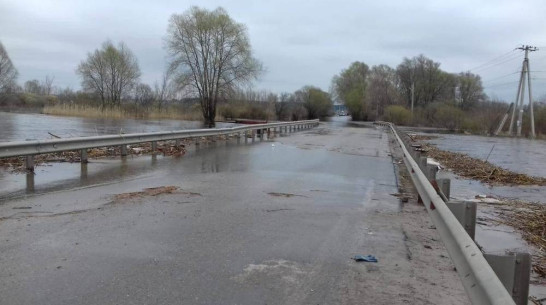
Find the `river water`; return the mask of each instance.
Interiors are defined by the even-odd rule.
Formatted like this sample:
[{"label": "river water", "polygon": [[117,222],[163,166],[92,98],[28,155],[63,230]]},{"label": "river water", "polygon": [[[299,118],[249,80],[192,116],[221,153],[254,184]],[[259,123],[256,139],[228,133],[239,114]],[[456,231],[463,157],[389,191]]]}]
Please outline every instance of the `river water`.
[{"label": "river water", "polygon": [[[447,134],[425,133],[438,137],[428,141],[428,142],[437,146],[439,149],[466,154],[472,157],[488,161],[496,165],[512,171],[538,177],[546,177],[546,140],[532,140],[524,138],[491,137],[457,134]],[[496,197],[507,198],[546,203],[546,187],[536,186],[492,186],[484,184],[478,181],[462,178],[448,171],[441,171],[438,176],[452,179],[451,193],[454,198],[463,200],[470,199],[477,195],[490,195]],[[409,128],[407,132],[413,132]]]},{"label": "river water", "polygon": [[494,164],[512,171],[526,174],[531,176],[546,177],[546,141],[540,140],[532,140],[524,138],[492,137],[475,136],[467,135],[443,134],[429,142],[436,145],[439,149],[462,153],[466,154],[472,157],[487,160]]},{"label": "river water", "polygon": [[[93,118],[71,117],[57,116],[38,114],[27,114],[0,112],[0,142],[49,139],[53,137],[49,133],[56,135],[62,138],[129,133],[151,132],[203,128],[202,122],[194,121],[168,120],[151,120],[117,119]],[[231,123],[217,123],[217,127],[229,127],[235,125]]]}]

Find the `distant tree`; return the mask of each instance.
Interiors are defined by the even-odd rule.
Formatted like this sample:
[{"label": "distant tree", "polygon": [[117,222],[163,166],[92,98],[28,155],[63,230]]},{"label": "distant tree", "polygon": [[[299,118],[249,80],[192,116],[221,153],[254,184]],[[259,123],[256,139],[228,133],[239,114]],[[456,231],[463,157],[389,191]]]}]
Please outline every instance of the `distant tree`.
[{"label": "distant tree", "polygon": [[39,95],[42,95],[43,91],[39,81],[37,80],[29,80],[24,83],[24,87],[23,87],[25,92],[28,93]]},{"label": "distant tree", "polygon": [[7,52],[0,41],[0,93],[4,93],[10,91],[16,85],[16,81],[18,73],[7,53]]},{"label": "distant tree", "polygon": [[152,105],[154,101],[154,94],[151,87],[149,85],[141,83],[141,84],[136,85],[134,91],[134,100],[135,104],[139,107],[147,108],[151,106],[153,106]]},{"label": "distant tree", "polygon": [[154,98],[157,104],[158,109],[161,110],[165,105],[169,101],[175,98],[176,92],[175,84],[172,81],[172,72],[169,68],[163,73],[160,84],[156,81],[154,85]]},{"label": "distant tree", "polygon": [[211,127],[215,125],[216,107],[220,98],[226,96],[238,84],[248,82],[256,78],[262,71],[262,66],[252,55],[250,43],[246,28],[243,24],[235,22],[222,7],[211,11],[192,6],[186,13],[172,15],[169,21],[167,37],[167,50],[171,58],[171,68],[178,73],[176,80],[182,87],[189,88],[199,97],[204,120],[207,125]]},{"label": "distant tree", "polygon": [[42,94],[47,95],[51,95],[52,93],[53,87],[53,83],[55,78],[56,77],[47,75],[41,85],[43,91]]},{"label": "distant tree", "polygon": [[370,111],[376,119],[383,115],[386,106],[398,104],[400,101],[400,96],[397,88],[398,78],[394,69],[386,65],[373,66],[369,74],[368,81],[367,99],[370,104]]},{"label": "distant tree", "polygon": [[81,62],[76,71],[82,79],[82,87],[87,91],[95,93],[100,97],[102,110],[109,106],[119,106],[122,98],[127,95],[137,82],[140,76],[140,70],[136,58],[123,42],[116,47],[109,41],[103,43],[102,48],[88,54],[87,59]]},{"label": "distant tree", "polygon": [[290,110],[290,103],[294,103],[294,96],[289,93],[284,92],[279,95],[278,100],[275,104],[275,113],[278,120],[289,120]]},{"label": "distant tree", "polygon": [[318,88],[310,86],[306,86],[294,93],[296,102],[301,102],[307,111],[309,119],[323,118],[329,115],[332,110],[333,104],[331,99],[329,93],[325,92]]},{"label": "distant tree", "polygon": [[459,90],[459,95],[460,107],[464,110],[471,109],[475,105],[481,100],[485,98],[485,96],[480,76],[469,72],[462,72],[457,75],[457,86]]},{"label": "distant tree", "polygon": [[415,101],[414,106],[425,106],[433,102],[452,99],[454,96],[454,77],[440,69],[440,64],[422,55],[410,58],[404,58],[402,63],[396,69],[398,76],[399,84],[399,88],[408,105],[411,106],[412,84],[414,87],[414,97]]},{"label": "distant tree", "polygon": [[338,75],[334,76],[332,83],[332,90],[337,98],[343,102],[351,115],[353,120],[362,120],[367,119],[366,101],[367,81],[369,72],[369,68],[365,63],[359,62],[353,62],[348,68],[344,70]]}]

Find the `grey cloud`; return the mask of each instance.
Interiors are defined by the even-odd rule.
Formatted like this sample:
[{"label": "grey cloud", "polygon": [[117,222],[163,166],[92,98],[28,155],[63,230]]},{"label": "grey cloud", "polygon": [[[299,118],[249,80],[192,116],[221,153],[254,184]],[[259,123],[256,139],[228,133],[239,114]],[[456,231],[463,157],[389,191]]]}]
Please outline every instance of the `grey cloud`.
[{"label": "grey cloud", "polygon": [[[8,51],[20,73],[20,82],[53,74],[56,78],[56,85],[79,88],[79,81],[74,71],[81,60],[108,38],[114,42],[124,41],[138,57],[142,72],[142,81],[151,84],[159,78],[165,66],[165,54],[163,43],[169,17],[174,13],[181,13],[194,4],[212,9],[222,5],[236,21],[246,24],[255,54],[269,70],[256,84],[256,88],[267,89],[277,92],[292,91],[310,83],[328,91],[332,77],[357,59],[370,65],[387,64],[395,68],[403,58],[423,54],[441,63],[444,70],[454,73],[469,69],[507,52],[522,43],[546,46],[546,38],[543,33],[546,23],[541,14],[546,11],[546,3],[540,0],[508,1],[367,1],[350,0],[340,1],[216,1],[208,0],[196,2],[180,1],[106,1],[0,0],[0,39]],[[522,62],[518,59],[489,69],[478,70],[487,86],[513,81],[510,77],[488,83],[487,79],[494,79],[518,69]],[[506,85],[486,88],[488,94],[511,100],[515,86]],[[531,55],[531,70],[546,70],[545,50]],[[537,79],[534,87],[537,96],[546,94],[546,80]]]}]

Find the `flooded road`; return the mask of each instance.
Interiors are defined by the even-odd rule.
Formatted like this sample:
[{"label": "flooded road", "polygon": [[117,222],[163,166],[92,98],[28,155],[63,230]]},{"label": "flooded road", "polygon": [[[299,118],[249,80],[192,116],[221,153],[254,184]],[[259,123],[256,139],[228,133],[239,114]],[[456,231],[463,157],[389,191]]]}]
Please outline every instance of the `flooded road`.
[{"label": "flooded road", "polygon": [[[63,138],[85,136],[108,135],[112,134],[148,132],[203,128],[202,122],[194,121],[168,120],[147,120],[125,119],[110,119],[58,116],[38,114],[29,114],[0,112],[0,142],[32,140],[31,139],[41,140],[53,138],[48,132]],[[229,127],[235,125],[230,123],[217,123],[217,127]]]},{"label": "flooded road", "polygon": [[[187,155],[180,158],[146,157],[106,160],[93,160],[82,170],[81,164],[56,164],[50,167],[39,167],[30,191],[26,175],[6,175],[1,178],[8,186],[2,184],[0,208],[0,303],[12,304],[294,304],[359,304],[368,299],[377,304],[467,304],[466,296],[446,254],[422,207],[411,205],[401,206],[397,197],[390,195],[397,192],[393,162],[389,152],[389,136],[381,130],[370,128],[351,128],[329,122],[314,129],[262,142],[220,142],[197,149],[190,147]],[[154,196],[128,196],[127,193],[160,186],[173,186],[179,189],[173,193]],[[357,254],[376,255],[379,263],[355,263],[349,258]]]}]

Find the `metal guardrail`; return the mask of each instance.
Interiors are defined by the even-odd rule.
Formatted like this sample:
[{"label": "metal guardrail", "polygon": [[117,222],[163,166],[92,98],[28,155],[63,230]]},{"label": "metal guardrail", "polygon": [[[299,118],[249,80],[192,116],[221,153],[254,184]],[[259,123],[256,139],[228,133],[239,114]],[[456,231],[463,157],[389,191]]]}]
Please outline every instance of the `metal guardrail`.
[{"label": "metal guardrail", "polygon": [[202,137],[245,133],[249,131],[253,134],[258,130],[279,129],[280,133],[284,128],[284,132],[317,126],[320,120],[303,120],[305,121],[283,122],[240,126],[229,128],[207,129],[201,129],[146,133],[141,133],[71,138],[62,139],[40,140],[10,142],[0,143],[0,158],[24,156],[31,156],[39,154],[67,151],[82,150],[82,159],[86,153],[86,149],[113,146],[124,146],[130,144],[171,140]]},{"label": "metal guardrail", "polygon": [[387,126],[391,129],[403,152],[404,162],[407,167],[413,182],[453,262],[467,294],[472,304],[516,304],[511,296],[478,247],[462,226],[432,185],[427,177],[421,170],[417,162],[413,159],[404,142],[399,136],[395,127],[390,123],[380,122],[377,124]]}]

